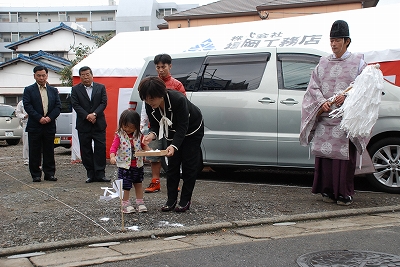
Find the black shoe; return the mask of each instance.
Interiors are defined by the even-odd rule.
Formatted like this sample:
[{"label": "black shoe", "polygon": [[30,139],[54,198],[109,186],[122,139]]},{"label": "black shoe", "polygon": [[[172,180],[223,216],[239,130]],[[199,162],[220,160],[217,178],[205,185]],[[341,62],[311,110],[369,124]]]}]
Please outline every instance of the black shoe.
[{"label": "black shoe", "polygon": [[183,206],[179,205],[176,207],[175,208],[175,212],[185,212],[185,211],[190,209],[190,205],[191,203],[189,200],[186,205]]},{"label": "black shoe", "polygon": [[88,179],[84,182],[89,183],[90,183],[94,182],[94,179],[92,178],[86,178]]},{"label": "black shoe", "polygon": [[111,182],[111,179],[107,179],[106,177],[102,177],[102,178],[97,179],[97,182]]},{"label": "black shoe", "polygon": [[167,203],[161,207],[161,211],[166,212],[168,212],[174,210],[175,207],[177,203],[176,199],[172,204],[168,204],[172,202],[167,201]]},{"label": "black shoe", "polygon": [[41,177],[33,177],[33,182],[41,182]]},{"label": "black shoe", "polygon": [[342,205],[347,206],[352,204],[353,200],[354,199],[350,196],[345,197],[341,196],[339,196],[337,202],[338,205]]},{"label": "black shoe", "polygon": [[58,181],[56,180],[58,179],[53,176],[46,176],[45,175],[44,180],[51,181]]}]

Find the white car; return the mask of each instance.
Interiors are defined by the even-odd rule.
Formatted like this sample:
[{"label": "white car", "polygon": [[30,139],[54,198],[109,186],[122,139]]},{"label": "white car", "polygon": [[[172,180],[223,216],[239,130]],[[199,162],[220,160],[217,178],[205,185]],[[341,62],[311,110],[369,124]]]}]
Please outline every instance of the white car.
[{"label": "white car", "polygon": [[20,141],[23,134],[23,128],[22,128],[20,119],[16,117],[15,111],[14,107],[13,107],[9,105],[0,104],[0,140],[5,140],[8,145],[17,145]]}]

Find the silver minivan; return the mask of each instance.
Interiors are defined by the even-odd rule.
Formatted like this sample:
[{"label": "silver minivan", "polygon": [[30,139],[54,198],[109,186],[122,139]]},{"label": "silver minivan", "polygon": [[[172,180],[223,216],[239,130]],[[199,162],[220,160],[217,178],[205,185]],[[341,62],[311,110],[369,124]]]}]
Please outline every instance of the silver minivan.
[{"label": "silver minivan", "polygon": [[61,103],[61,112],[59,116],[56,120],[56,132],[54,142],[55,147],[62,146],[60,147],[70,148],[72,140],[72,114],[71,91],[71,87],[57,87]]},{"label": "silver minivan", "polygon": [[[267,47],[263,48],[214,51],[191,53],[172,54],[173,62],[171,74],[183,83],[190,101],[200,108],[204,116],[205,132],[202,144],[204,166],[209,166],[216,171],[231,170],[242,168],[277,167],[314,168],[314,159],[309,153],[309,148],[300,146],[299,141],[299,133],[301,117],[301,103],[313,70],[325,52],[312,49]],[[385,81],[379,118],[374,128],[367,148],[377,172],[367,175],[368,180],[380,190],[400,194],[400,88]],[[148,57],[137,81],[149,76],[157,76],[152,57]],[[130,103],[137,106],[137,110],[141,110],[142,103],[137,92],[139,82],[135,82]]]}]

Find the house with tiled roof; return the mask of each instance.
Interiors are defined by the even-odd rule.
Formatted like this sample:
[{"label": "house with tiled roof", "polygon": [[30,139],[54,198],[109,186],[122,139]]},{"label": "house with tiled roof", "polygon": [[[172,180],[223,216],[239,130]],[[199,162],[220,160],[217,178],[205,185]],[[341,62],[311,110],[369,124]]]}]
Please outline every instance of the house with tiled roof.
[{"label": "house with tiled roof", "polygon": [[41,50],[51,54],[71,60],[75,58],[75,55],[71,48],[77,46],[81,43],[94,48],[96,36],[91,34],[86,33],[86,31],[78,28],[80,26],[75,24],[76,29],[61,22],[59,26],[53,28],[18,41],[5,46],[5,47],[14,51],[18,54],[23,54],[27,56],[35,54]]},{"label": "house with tiled roof", "polygon": [[209,25],[213,25],[234,23],[263,20],[268,19],[275,19],[314,14],[333,12],[357,9],[372,7],[376,6],[379,0],[245,0],[221,0],[219,1],[173,14],[163,18],[168,23],[159,25],[159,29],[165,29],[193,27]]},{"label": "house with tiled roof", "polygon": [[66,66],[70,65],[71,63],[70,61],[64,58],[59,57],[41,50],[39,52],[31,56],[30,55],[30,59],[37,61],[39,61],[50,64],[53,66],[61,68],[63,68]]},{"label": "house with tiled roof", "polygon": [[[31,56],[27,56],[20,54],[15,58],[1,64],[0,65],[0,80],[2,81],[0,85],[0,98],[3,98],[3,101],[8,98],[15,98],[15,101],[19,100],[24,88],[28,85],[33,84],[35,81],[33,77],[33,68],[36,66],[42,66],[47,67],[49,71],[48,76],[48,82],[54,86],[61,86],[60,76],[58,73],[65,67],[71,64],[71,62],[63,58],[52,55],[43,51],[41,51]],[[10,99],[8,99],[8,104],[16,104]]]},{"label": "house with tiled roof", "polygon": [[45,66],[49,69],[48,82],[54,86],[61,86],[62,83],[60,79],[61,75],[59,73],[63,68],[71,64],[71,60],[75,59],[75,54],[73,48],[81,44],[95,49],[95,41],[97,37],[88,33],[83,29],[76,25],[76,27],[69,26],[61,22],[59,26],[7,45],[5,47],[12,50],[19,55],[10,60],[0,64],[0,98],[0,103],[5,103],[15,105],[21,99],[23,91],[26,86],[35,82],[33,78],[33,68],[36,66]]},{"label": "house with tiled roof", "polygon": [[[19,54],[17,57],[4,63],[0,64],[0,70],[4,70],[7,67],[13,65],[18,65],[18,63],[23,62],[32,65],[33,67],[38,66],[42,66],[47,67],[49,71],[52,70],[53,72],[57,72],[61,71],[64,67],[69,65],[72,64],[68,61],[64,59],[54,56],[50,57],[46,56],[39,56],[36,54],[32,56],[29,57],[22,54]],[[65,64],[61,64],[57,66],[48,61],[54,61],[55,57],[60,64],[62,62]],[[57,85],[60,81],[54,81]],[[66,61],[67,63],[66,65],[65,63]],[[0,78],[1,80],[1,75]]]}]

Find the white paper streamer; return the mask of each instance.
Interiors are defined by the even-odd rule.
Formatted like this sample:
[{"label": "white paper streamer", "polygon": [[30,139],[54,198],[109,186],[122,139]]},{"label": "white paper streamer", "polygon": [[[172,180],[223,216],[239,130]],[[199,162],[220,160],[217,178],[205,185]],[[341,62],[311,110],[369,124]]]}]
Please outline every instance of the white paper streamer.
[{"label": "white paper streamer", "polygon": [[[104,190],[104,192],[103,196],[100,196],[100,200],[103,200],[108,201],[114,198],[120,197],[118,198],[122,199],[123,197],[123,195],[122,196],[121,197],[120,192],[123,194],[122,188],[122,179],[117,179],[119,180],[116,180],[112,183],[113,187],[113,188],[106,187],[102,187],[100,188]],[[115,191],[112,191],[113,190]]]},{"label": "white paper streamer", "polygon": [[356,79],[353,85],[353,88],[347,92],[347,96],[342,106],[330,112],[330,117],[332,118],[343,117],[340,126],[346,133],[348,137],[368,137],[378,117],[384,80],[383,75],[380,69],[380,64],[368,65]]}]

